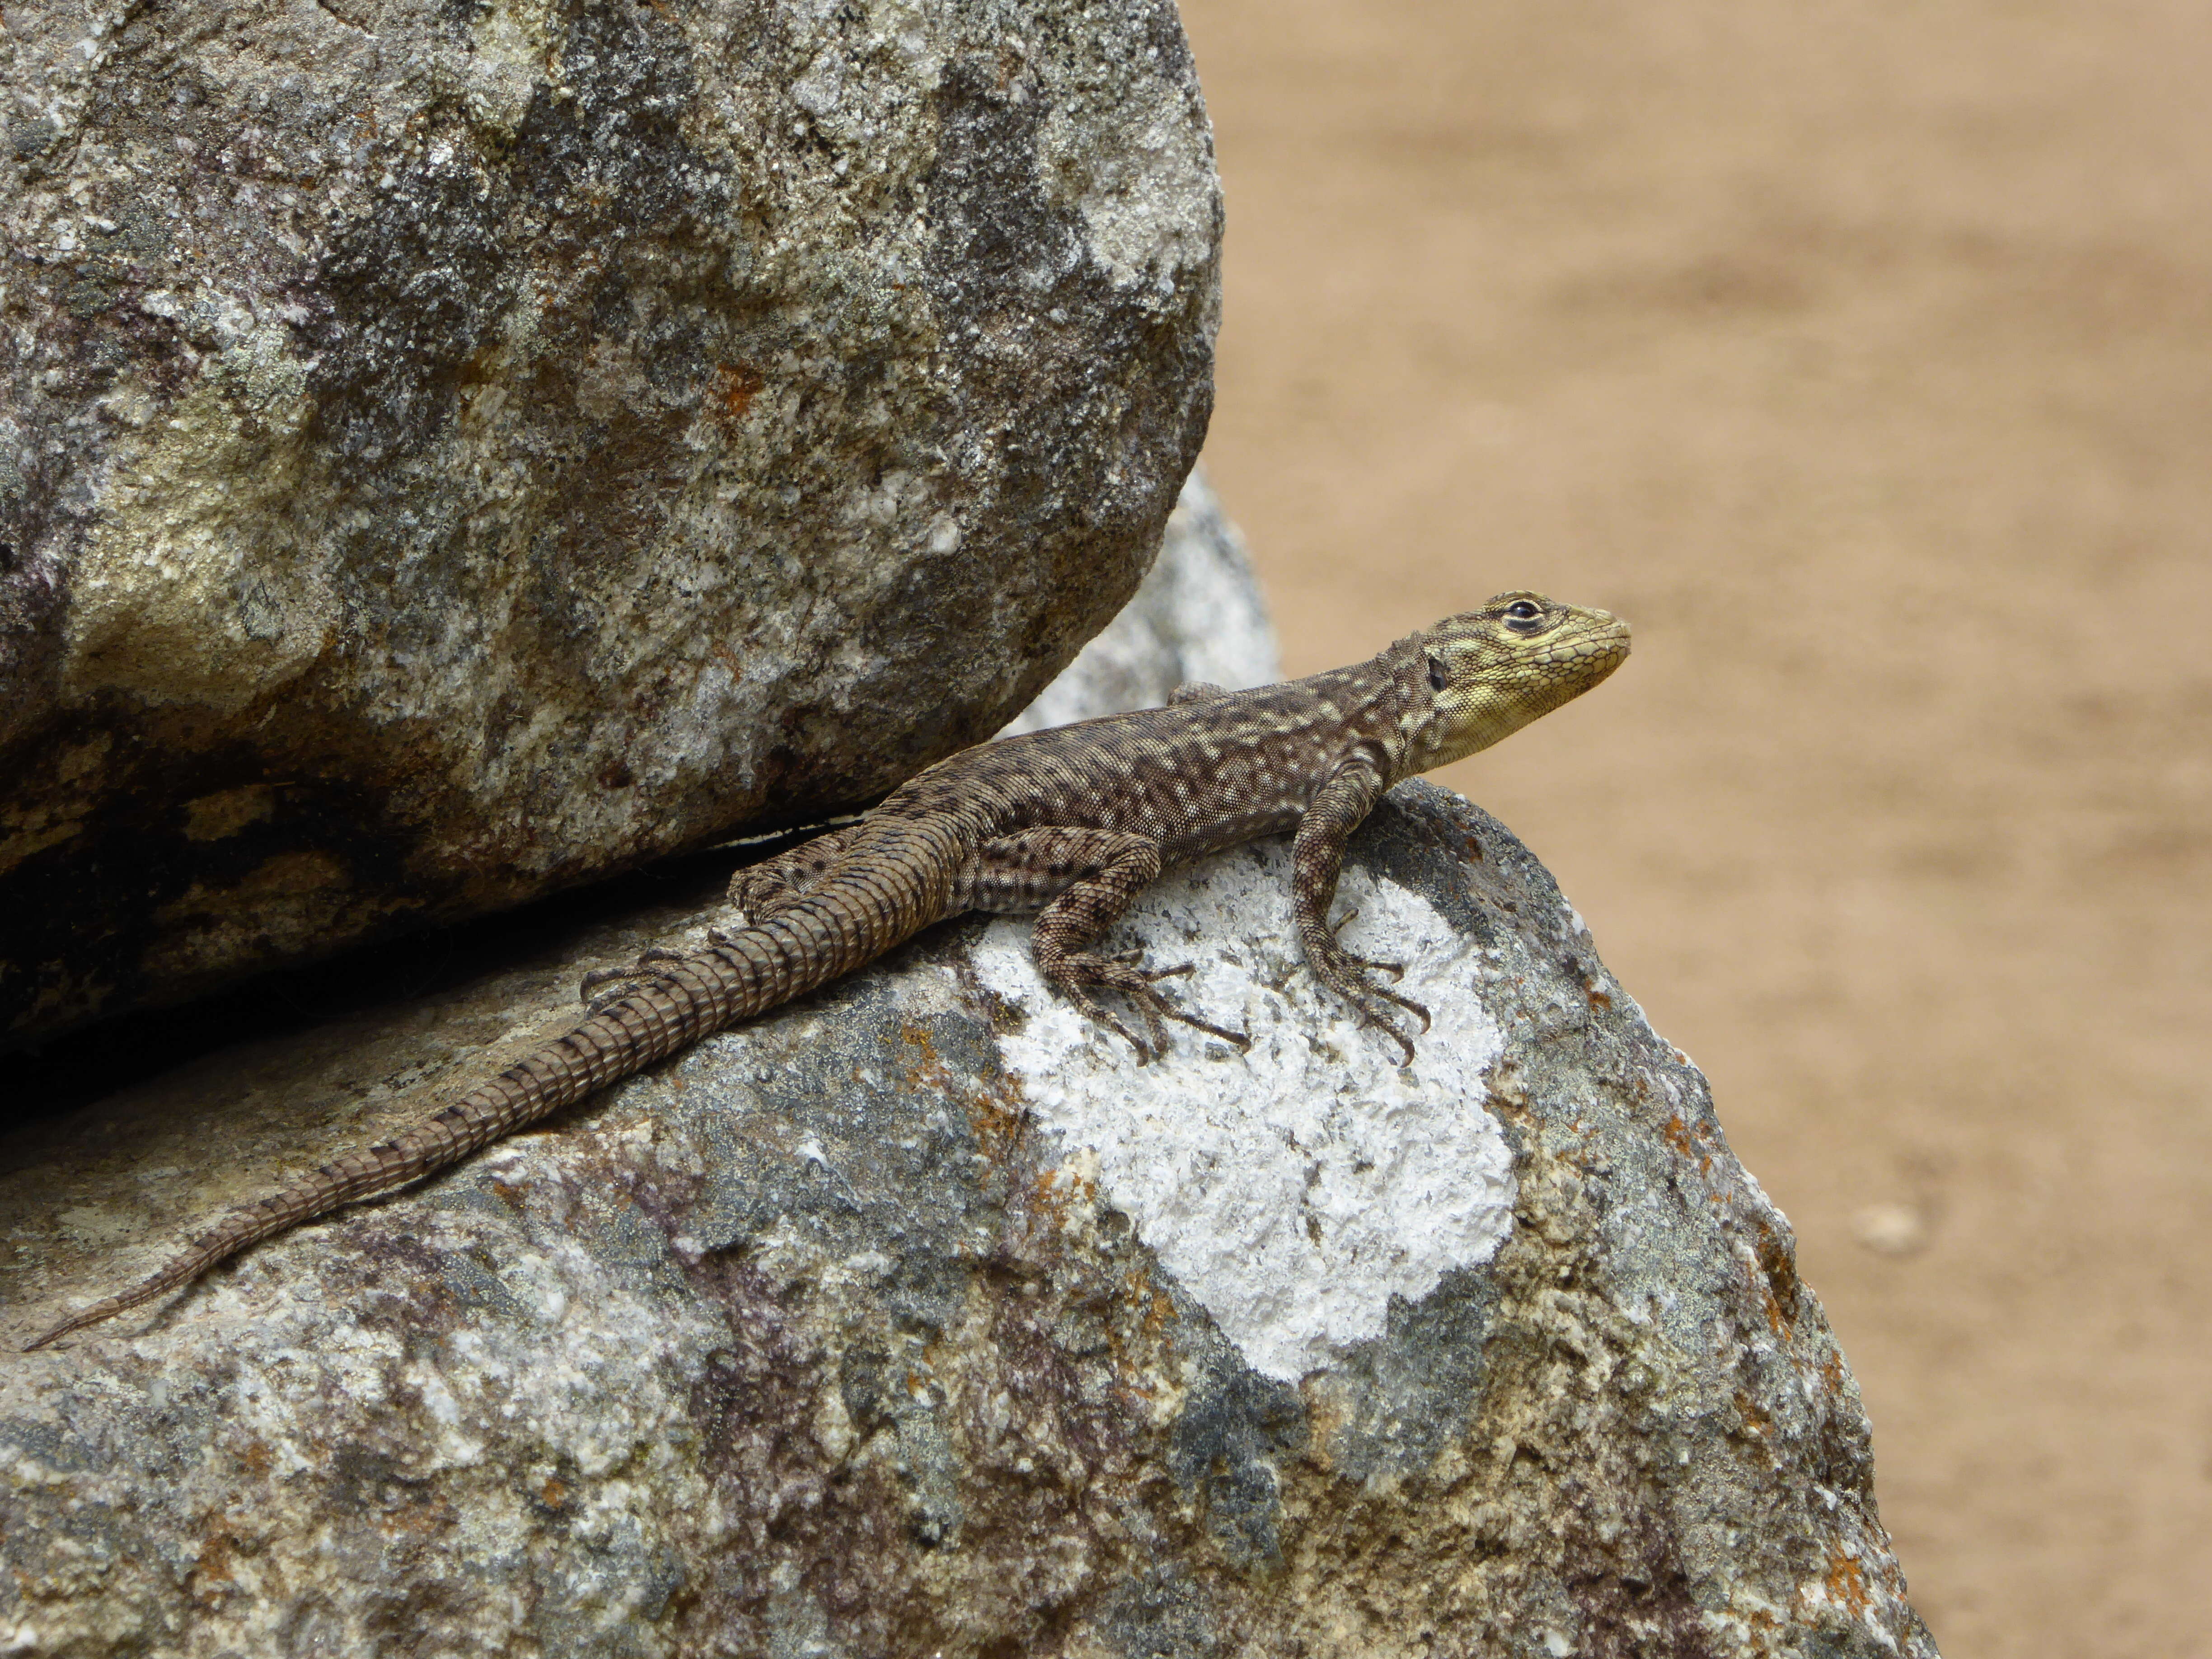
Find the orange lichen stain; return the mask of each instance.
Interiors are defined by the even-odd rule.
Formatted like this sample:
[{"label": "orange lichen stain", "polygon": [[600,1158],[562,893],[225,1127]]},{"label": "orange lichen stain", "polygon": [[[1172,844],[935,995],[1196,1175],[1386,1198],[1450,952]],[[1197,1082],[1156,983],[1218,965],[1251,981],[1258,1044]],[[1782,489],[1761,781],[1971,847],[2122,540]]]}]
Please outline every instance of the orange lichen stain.
[{"label": "orange lichen stain", "polygon": [[902,1039],[908,1046],[904,1081],[908,1091],[933,1091],[963,1101],[980,1152],[992,1164],[1006,1163],[1017,1150],[1027,1120],[1018,1097],[1012,1091],[974,1088],[969,1079],[957,1076],[940,1055],[926,1028],[910,1022],[902,1026]]},{"label": "orange lichen stain", "polygon": [[239,1553],[235,1534],[220,1520],[204,1540],[189,1575],[190,1594],[204,1605],[214,1605],[228,1598],[235,1588],[235,1577],[231,1565]]},{"label": "orange lichen stain", "polygon": [[1828,1556],[1828,1569],[1824,1581],[1832,1601],[1847,1610],[1853,1618],[1863,1618],[1874,1603],[1861,1563],[1838,1547],[1831,1545]]},{"label": "orange lichen stain", "polygon": [[557,1514],[567,1510],[574,1495],[572,1486],[556,1476],[549,1476],[544,1480],[538,1492],[538,1501],[545,1510]]},{"label": "orange lichen stain", "polygon": [[1778,1337],[1787,1335],[1788,1322],[1778,1300],[1770,1290],[1762,1286],[1763,1310],[1772,1333]]},{"label": "orange lichen stain", "polygon": [[1077,1170],[1061,1168],[1039,1170],[1031,1181],[1031,1207],[1034,1212],[1054,1229],[1065,1231],[1075,1215],[1096,1204],[1097,1190],[1095,1182]]},{"label": "orange lichen stain", "polygon": [[1128,1277],[1127,1285],[1133,1304],[1140,1304],[1144,1309],[1141,1322],[1142,1333],[1146,1343],[1156,1346],[1163,1340],[1173,1317],[1173,1301],[1142,1272],[1134,1272]]},{"label": "orange lichen stain", "polygon": [[908,1045],[906,1085],[911,1090],[925,1085],[944,1089],[951,1082],[950,1072],[926,1028],[909,1021],[902,1026],[902,1040]]},{"label": "orange lichen stain", "polygon": [[1735,1395],[1735,1402],[1748,1431],[1762,1437],[1771,1435],[1773,1427],[1771,1417],[1746,1392],[1739,1389]]},{"label": "orange lichen stain", "polygon": [[716,370],[716,395],[729,417],[735,419],[744,417],[754,398],[765,386],[764,378],[750,364],[741,362],[718,365]]},{"label": "orange lichen stain", "polygon": [[1780,1300],[1785,1286],[1793,1303],[1796,1300],[1798,1284],[1794,1261],[1782,1240],[1772,1229],[1759,1223],[1754,1253],[1759,1273],[1754,1283],[1764,1298],[1768,1322],[1777,1335],[1786,1335],[1796,1317]]},{"label": "orange lichen stain", "polygon": [[1840,1350],[1831,1346],[1826,1352],[1819,1368],[1821,1379],[1831,1394],[1841,1394],[1845,1380],[1844,1365]]},{"label": "orange lichen stain", "polygon": [[1701,1172],[1709,1174],[1711,1165],[1711,1157],[1701,1148],[1681,1115],[1677,1113],[1671,1115],[1662,1129],[1662,1134],[1668,1143],[1682,1158],[1696,1162]]}]

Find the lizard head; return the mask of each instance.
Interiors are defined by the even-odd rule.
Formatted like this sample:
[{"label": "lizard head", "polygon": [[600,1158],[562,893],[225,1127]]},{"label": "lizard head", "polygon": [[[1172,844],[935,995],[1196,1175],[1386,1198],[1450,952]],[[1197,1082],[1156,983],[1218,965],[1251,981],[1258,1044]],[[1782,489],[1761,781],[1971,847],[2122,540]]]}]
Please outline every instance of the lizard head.
[{"label": "lizard head", "polygon": [[1606,611],[1560,604],[1540,594],[1516,591],[1496,596],[1478,610],[1452,617],[1401,643],[1415,666],[1417,690],[1406,718],[1408,742],[1400,776],[1408,776],[1454,761],[1488,746],[1592,688],[1613,672],[1630,653],[1628,625]]}]

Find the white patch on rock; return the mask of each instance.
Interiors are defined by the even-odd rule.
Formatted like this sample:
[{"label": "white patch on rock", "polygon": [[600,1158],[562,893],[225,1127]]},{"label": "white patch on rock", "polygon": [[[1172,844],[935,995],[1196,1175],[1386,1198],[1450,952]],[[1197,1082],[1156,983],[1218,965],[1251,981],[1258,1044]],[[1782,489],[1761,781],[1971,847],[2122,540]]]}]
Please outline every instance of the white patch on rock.
[{"label": "white patch on rock", "polygon": [[[1219,208],[1212,168],[1211,133],[1203,108],[1177,81],[1147,75],[1122,77],[1108,87],[1091,87],[1051,108],[1040,133],[1039,156],[1047,196],[1057,204],[1073,204],[1084,217],[1090,252],[1118,288],[1143,283],[1169,289],[1176,270],[1200,267],[1215,256]],[[1109,143],[1092,136],[1102,130],[1112,134]]]},{"label": "white patch on rock", "polygon": [[1510,1230],[1515,1193],[1510,1150],[1485,1104],[1484,1073],[1503,1051],[1503,1035],[1476,997],[1480,952],[1425,900],[1393,883],[1347,870],[1337,905],[1359,913],[1342,937],[1354,953],[1406,963],[1405,994],[1429,1006],[1436,1022],[1404,1070],[1395,1044],[1366,1029],[1304,969],[1291,916],[1288,848],[1269,841],[1164,878],[1134,907],[1119,934],[1145,943],[1150,966],[1196,963],[1191,976],[1164,982],[1180,1006],[1252,1037],[1247,1054],[1180,1024],[1166,1058],[1139,1067],[1127,1042],[1094,1024],[1042,984],[1030,960],[1026,919],[994,922],[973,952],[981,981],[1028,1017],[999,1047],[1040,1118],[1077,1158],[1094,1152],[1100,1189],[1260,1372],[1293,1381],[1349,1346],[1383,1334],[1391,1298],[1419,1299],[1450,1269],[1487,1261]]}]

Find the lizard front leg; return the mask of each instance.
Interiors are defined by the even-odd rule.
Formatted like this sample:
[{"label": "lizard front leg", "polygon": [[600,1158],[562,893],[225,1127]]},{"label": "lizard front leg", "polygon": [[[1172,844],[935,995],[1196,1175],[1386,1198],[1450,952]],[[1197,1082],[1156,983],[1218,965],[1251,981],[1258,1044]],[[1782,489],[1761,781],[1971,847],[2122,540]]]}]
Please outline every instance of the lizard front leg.
[{"label": "lizard front leg", "polygon": [[[1158,842],[1136,834],[1046,825],[994,839],[979,847],[963,876],[956,900],[970,908],[1015,913],[1042,908],[1032,934],[1032,959],[1046,981],[1070,999],[1085,1015],[1129,1040],[1141,1061],[1166,1053],[1164,1019],[1173,1019],[1244,1047],[1249,1038],[1178,1010],[1155,987],[1156,981],[1190,973],[1188,963],[1168,969],[1144,970],[1134,964],[1138,951],[1111,957],[1086,950],[1118,920],[1162,867]],[[1147,1039],[1140,1039],[1090,994],[1094,986],[1127,996],[1143,1020]]]},{"label": "lizard front leg", "polygon": [[1364,969],[1403,973],[1401,965],[1371,961],[1346,951],[1328,921],[1348,840],[1382,793],[1382,779],[1364,758],[1345,762],[1314,796],[1298,825],[1292,848],[1294,915],[1304,956],[1316,976],[1353,1006],[1363,1022],[1385,1032],[1405,1049],[1405,1064],[1413,1059],[1413,1045],[1385,1012],[1393,1003],[1419,1016],[1425,1032],[1431,1024],[1428,1011],[1421,1004],[1368,980]]}]

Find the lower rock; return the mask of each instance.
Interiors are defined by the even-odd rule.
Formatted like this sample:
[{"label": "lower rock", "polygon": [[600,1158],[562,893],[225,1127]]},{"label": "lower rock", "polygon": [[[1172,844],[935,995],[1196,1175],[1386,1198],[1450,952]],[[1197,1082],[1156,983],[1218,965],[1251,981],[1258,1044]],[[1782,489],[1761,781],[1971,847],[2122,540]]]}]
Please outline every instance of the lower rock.
[{"label": "lower rock", "polygon": [[[1194,962],[1177,994],[1253,1040],[1247,1052],[1190,1030],[1150,1067],[1041,989],[1017,922],[956,923],[824,993],[699,1048],[408,1195],[276,1240],[161,1309],[0,1370],[0,1635],[36,1655],[409,1650],[557,1655],[1932,1655],[1875,1510],[1867,1420],[1782,1219],[1728,1150],[1700,1074],[1646,1026],[1543,870],[1507,830],[1440,789],[1397,790],[1355,841],[1343,891],[1352,949],[1397,958],[1436,1019],[1412,1067],[1318,991],[1297,962],[1279,844],[1243,849],[1164,881],[1125,927],[1156,964]],[[707,914],[656,914],[447,1000],[222,1056],[15,1145],[0,1194],[11,1334],[132,1276],[205,1213],[424,1109],[565,1018],[577,968],[706,925]]]}]

